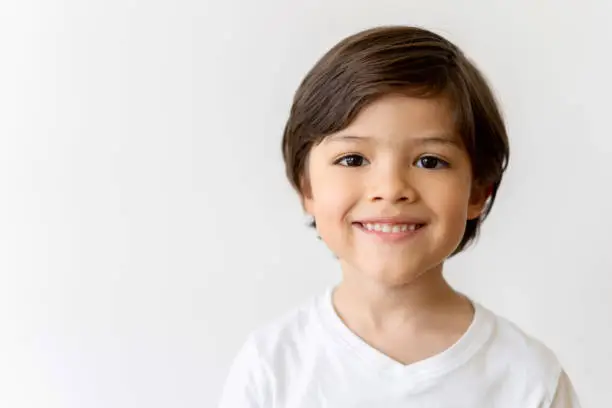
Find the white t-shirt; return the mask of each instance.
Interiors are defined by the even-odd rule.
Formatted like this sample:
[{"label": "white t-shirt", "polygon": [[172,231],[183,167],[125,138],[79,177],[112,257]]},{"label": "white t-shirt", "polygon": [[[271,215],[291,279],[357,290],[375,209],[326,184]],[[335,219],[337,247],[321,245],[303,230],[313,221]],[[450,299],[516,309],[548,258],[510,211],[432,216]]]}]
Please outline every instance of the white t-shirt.
[{"label": "white t-shirt", "polygon": [[472,323],[464,335],[452,346],[440,354],[409,365],[403,365],[370,346],[350,330],[337,315],[332,304],[332,288],[284,317],[252,333],[234,360],[221,397],[219,408],[402,408],[410,407],[430,408],[578,408],[579,404],[570,382],[553,353],[539,342],[528,336],[511,323],[473,301],[475,315]]}]

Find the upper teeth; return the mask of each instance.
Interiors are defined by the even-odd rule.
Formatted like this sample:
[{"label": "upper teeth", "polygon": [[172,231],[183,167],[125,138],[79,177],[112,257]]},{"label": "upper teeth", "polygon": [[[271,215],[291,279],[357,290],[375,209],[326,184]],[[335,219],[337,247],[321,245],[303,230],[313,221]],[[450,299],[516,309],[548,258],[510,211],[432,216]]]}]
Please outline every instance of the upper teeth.
[{"label": "upper teeth", "polygon": [[389,233],[396,233],[400,232],[413,231],[417,228],[418,224],[388,224],[382,223],[384,224],[374,223],[364,223],[363,226],[368,230],[373,231],[377,231]]}]

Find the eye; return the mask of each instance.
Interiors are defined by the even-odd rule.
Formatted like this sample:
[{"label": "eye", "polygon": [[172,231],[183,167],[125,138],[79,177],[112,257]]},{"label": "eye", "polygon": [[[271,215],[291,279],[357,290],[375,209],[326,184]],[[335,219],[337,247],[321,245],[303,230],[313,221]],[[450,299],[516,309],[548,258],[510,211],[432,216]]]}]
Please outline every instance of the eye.
[{"label": "eye", "polygon": [[348,167],[359,167],[364,165],[368,163],[368,162],[363,156],[356,154],[351,154],[342,157],[335,162],[334,164],[336,164]]},{"label": "eye", "polygon": [[428,155],[430,156],[423,156],[416,160],[416,166],[421,168],[428,169],[436,169],[445,168],[449,167],[449,163],[444,160],[434,156]]}]

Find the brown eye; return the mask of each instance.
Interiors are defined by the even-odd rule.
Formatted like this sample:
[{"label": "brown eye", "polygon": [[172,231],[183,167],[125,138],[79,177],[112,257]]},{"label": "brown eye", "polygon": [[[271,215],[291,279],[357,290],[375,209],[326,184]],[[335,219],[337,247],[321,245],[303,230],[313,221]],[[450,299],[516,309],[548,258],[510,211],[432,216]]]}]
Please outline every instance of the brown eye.
[{"label": "brown eye", "polygon": [[362,156],[356,154],[352,154],[343,157],[338,160],[337,160],[335,164],[337,164],[348,167],[359,167],[364,165],[367,164],[367,160]]},{"label": "brown eye", "polygon": [[416,165],[418,167],[428,169],[435,169],[446,168],[450,165],[446,161],[434,156],[422,156],[417,160]]}]

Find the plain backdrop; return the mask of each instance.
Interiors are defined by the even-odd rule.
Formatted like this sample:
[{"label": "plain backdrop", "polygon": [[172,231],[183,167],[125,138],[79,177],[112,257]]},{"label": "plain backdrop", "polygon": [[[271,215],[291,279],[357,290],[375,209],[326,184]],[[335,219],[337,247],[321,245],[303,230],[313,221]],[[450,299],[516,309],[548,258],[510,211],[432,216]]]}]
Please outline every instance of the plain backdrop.
[{"label": "plain backdrop", "polygon": [[612,407],[612,186],[611,79],[612,1],[503,1],[313,0],[305,1],[193,0],[7,1],[0,8],[0,407],[33,407],[102,408],[214,407],[231,360],[250,330],[280,315],[338,281],[340,274],[333,256],[306,226],[299,203],[285,178],[279,143],[294,90],[317,58],[344,36],[380,24],[416,24],[443,34],[463,48],[491,80],[507,118],[512,150],[511,164],[497,202],[476,247],[447,263],[447,276],[458,288],[552,347],[570,375],[585,407]]}]

